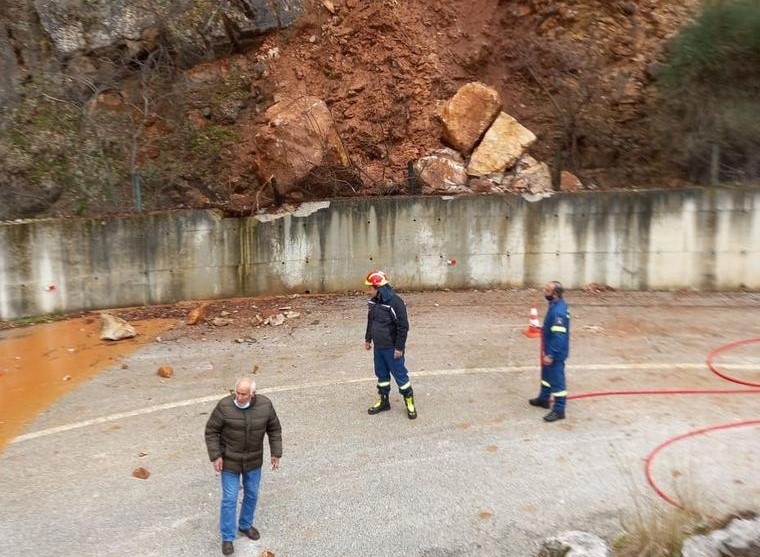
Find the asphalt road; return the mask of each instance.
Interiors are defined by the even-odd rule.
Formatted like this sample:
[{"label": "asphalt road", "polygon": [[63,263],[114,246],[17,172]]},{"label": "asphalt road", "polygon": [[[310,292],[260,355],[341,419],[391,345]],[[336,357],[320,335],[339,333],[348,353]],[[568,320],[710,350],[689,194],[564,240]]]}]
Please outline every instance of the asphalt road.
[{"label": "asphalt road", "polygon": [[[279,472],[264,471],[256,520],[262,540],[237,539],[235,555],[258,556],[267,549],[279,557],[383,557],[534,556],[544,538],[564,530],[583,529],[613,540],[636,505],[665,505],[646,484],[642,459],[661,441],[699,427],[760,418],[760,395],[721,395],[604,397],[569,402],[567,420],[549,425],[540,420],[545,411],[526,405],[538,388],[538,343],[522,336],[531,303],[540,299],[539,291],[406,293],[412,327],[406,352],[420,415],[414,422],[407,419],[397,391],[392,394],[392,410],[374,417],[365,414],[375,395],[370,353],[364,351],[365,297],[293,298],[288,304],[301,314],[280,327],[252,328],[242,322],[225,327],[178,325],[55,402],[0,453],[0,556],[105,557],[221,554],[217,530],[219,480],[207,459],[202,433],[209,413],[238,377],[257,367],[258,391],[273,400],[284,428],[284,454]],[[712,375],[704,364],[708,351],[730,341],[760,337],[760,294],[579,293],[567,294],[573,318],[568,384],[571,394],[608,390],[741,388]],[[714,432],[670,446],[654,464],[655,477],[662,488],[713,514],[749,508],[760,511],[759,427]],[[760,343],[736,348],[717,361],[734,376],[760,383]],[[162,381],[155,373],[160,365],[173,365],[175,377]],[[131,472],[140,465],[151,472],[147,480],[135,479]]]}]

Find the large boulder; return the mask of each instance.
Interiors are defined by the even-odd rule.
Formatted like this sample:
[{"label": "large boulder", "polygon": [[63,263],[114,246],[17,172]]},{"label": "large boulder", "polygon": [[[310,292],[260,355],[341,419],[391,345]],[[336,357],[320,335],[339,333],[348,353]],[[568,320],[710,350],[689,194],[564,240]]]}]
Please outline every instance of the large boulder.
[{"label": "large boulder", "polygon": [[[286,196],[308,177],[312,177],[317,169],[334,170],[336,176],[341,174],[340,170],[348,168],[350,163],[348,155],[338,134],[331,114],[326,104],[321,99],[314,97],[302,97],[295,100],[282,101],[269,108],[264,115],[269,122],[255,135],[254,142],[256,150],[255,171],[260,183],[275,189],[274,196]],[[331,174],[331,172],[323,172],[319,174]]]},{"label": "large boulder", "polygon": [[443,125],[443,141],[463,154],[469,154],[480,139],[499,114],[502,106],[498,91],[479,82],[473,82],[462,86],[457,92],[443,107],[440,115]]},{"label": "large boulder", "polygon": [[467,171],[469,175],[476,176],[499,173],[513,166],[523,154],[536,140],[536,136],[511,116],[502,112],[493,123],[478,146],[472,154]]},{"label": "large boulder", "polygon": [[414,163],[415,176],[424,194],[442,194],[465,193],[469,191],[466,185],[467,177],[463,158],[457,152],[450,149],[441,149],[421,158]]},{"label": "large boulder", "polygon": [[546,163],[540,162],[528,155],[520,158],[517,164],[515,164],[511,172],[505,174],[501,184],[503,189],[510,192],[535,194],[552,191],[552,182],[551,171]]},{"label": "large boulder", "polygon": [[604,540],[593,534],[580,531],[568,531],[545,540],[539,553],[539,557],[610,557],[611,553],[609,547]]}]

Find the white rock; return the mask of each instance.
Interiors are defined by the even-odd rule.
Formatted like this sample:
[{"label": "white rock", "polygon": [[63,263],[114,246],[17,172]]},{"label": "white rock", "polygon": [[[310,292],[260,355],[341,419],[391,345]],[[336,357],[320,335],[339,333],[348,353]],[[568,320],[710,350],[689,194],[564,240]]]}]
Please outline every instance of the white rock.
[{"label": "white rock", "polygon": [[539,553],[539,557],[610,557],[611,553],[609,547],[605,541],[596,535],[585,532],[577,531],[567,531],[556,536],[545,540]]}]

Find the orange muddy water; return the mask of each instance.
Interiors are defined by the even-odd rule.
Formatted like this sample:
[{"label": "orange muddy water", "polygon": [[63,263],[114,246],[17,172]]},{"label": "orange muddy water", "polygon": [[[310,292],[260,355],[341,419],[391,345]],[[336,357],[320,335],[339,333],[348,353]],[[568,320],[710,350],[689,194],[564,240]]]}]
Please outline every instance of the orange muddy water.
[{"label": "orange muddy water", "polygon": [[0,453],[10,440],[19,434],[23,427],[58,398],[99,372],[117,364],[120,359],[136,350],[142,345],[153,340],[157,334],[169,327],[176,320],[168,319],[157,319],[131,322],[138,332],[138,337],[116,341],[100,340],[100,320],[95,317],[85,317],[39,325],[0,333]]}]

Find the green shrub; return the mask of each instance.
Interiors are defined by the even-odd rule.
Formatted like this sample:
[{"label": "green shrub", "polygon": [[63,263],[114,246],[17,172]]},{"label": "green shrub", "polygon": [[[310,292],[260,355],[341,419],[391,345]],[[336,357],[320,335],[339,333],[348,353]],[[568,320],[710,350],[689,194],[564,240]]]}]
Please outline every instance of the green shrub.
[{"label": "green shrub", "polygon": [[760,177],[760,3],[756,0],[707,0],[693,22],[687,25],[669,44],[667,58],[658,72],[658,82],[662,96],[660,122],[663,139],[675,161],[683,166],[693,180],[716,182],[720,179],[745,180]]}]

